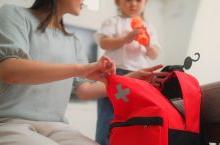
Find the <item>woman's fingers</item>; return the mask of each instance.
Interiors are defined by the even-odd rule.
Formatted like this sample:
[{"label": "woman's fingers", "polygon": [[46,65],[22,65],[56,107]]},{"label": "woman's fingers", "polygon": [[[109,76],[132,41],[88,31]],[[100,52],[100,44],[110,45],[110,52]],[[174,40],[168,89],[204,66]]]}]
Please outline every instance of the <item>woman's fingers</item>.
[{"label": "woman's fingers", "polygon": [[105,56],[103,56],[103,58],[102,56],[100,60],[103,68],[102,72],[103,71],[105,73],[110,74],[108,75],[112,74],[115,74],[116,70],[116,67],[114,62],[109,58]]},{"label": "woman's fingers", "polygon": [[164,66],[161,64],[159,65],[158,65],[148,68],[143,69],[143,71],[149,72],[153,72],[162,68]]},{"label": "woman's fingers", "polygon": [[158,77],[156,78],[164,78],[169,77],[171,73],[167,72],[155,72],[157,73],[152,73],[156,76]]},{"label": "woman's fingers", "polygon": [[168,79],[170,78],[171,74],[172,73],[164,72],[158,72],[160,73],[156,73],[154,77],[152,79],[150,83],[156,87],[157,87],[161,89],[162,89],[164,84],[167,80]]},{"label": "woman's fingers", "polygon": [[169,78],[171,73],[165,72],[156,72],[158,73],[153,73],[154,75],[153,79],[155,80],[153,81],[157,81],[160,82],[165,81]]},{"label": "woman's fingers", "polygon": [[138,79],[146,81],[149,81],[149,78],[153,76],[152,72],[148,72],[141,70],[138,71],[129,73],[127,76]]}]

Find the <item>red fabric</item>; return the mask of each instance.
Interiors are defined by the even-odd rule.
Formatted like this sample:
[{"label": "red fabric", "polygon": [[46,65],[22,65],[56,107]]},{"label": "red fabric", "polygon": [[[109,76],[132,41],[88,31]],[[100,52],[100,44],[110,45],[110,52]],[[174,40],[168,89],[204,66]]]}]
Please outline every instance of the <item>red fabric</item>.
[{"label": "red fabric", "polygon": [[182,91],[184,103],[185,113],[185,122],[186,126],[185,130],[198,133],[199,131],[200,123],[200,113],[201,95],[201,90],[198,81],[192,76],[188,74],[181,72],[176,71],[175,74],[177,77],[179,81]]},{"label": "red fabric", "polygon": [[[181,72],[174,72],[174,75],[178,78],[182,91],[183,98],[184,102],[185,112],[185,118],[182,117],[176,109],[170,102],[160,91],[150,84],[144,81],[126,77],[113,75],[108,77],[107,93],[112,103],[114,109],[114,113],[115,117],[112,122],[124,122],[131,118],[138,117],[159,117],[163,118],[163,126],[148,126],[150,127],[139,126],[119,127],[111,129],[110,144],[111,145],[168,145],[168,128],[193,132],[199,133],[199,121],[201,93],[199,85],[197,80],[193,77],[185,73]],[[125,98],[117,98],[118,93],[123,91],[126,92]]]},{"label": "red fabric", "polygon": [[123,127],[112,130],[111,138],[115,138],[110,140],[110,145],[164,145],[166,144],[162,144],[163,139],[162,132],[162,128],[157,126],[150,127],[136,126],[131,126],[127,127]]}]

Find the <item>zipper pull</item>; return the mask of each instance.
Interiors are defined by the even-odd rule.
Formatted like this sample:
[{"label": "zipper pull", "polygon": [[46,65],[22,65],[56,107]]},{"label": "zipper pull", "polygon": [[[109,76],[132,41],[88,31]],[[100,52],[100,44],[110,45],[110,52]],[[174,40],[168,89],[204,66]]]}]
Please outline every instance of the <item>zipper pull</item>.
[{"label": "zipper pull", "polygon": [[144,128],[148,128],[149,125],[144,125]]}]

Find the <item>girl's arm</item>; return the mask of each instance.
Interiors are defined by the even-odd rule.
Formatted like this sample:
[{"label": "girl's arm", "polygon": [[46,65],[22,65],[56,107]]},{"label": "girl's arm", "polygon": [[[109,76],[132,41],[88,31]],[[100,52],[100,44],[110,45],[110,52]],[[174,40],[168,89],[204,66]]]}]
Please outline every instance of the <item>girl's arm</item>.
[{"label": "girl's arm", "polygon": [[153,60],[157,58],[159,53],[157,46],[152,45],[152,46],[147,47],[147,51],[146,55],[152,60]]},{"label": "girl's arm", "polygon": [[102,36],[100,40],[100,44],[101,48],[105,49],[106,50],[111,50],[121,48],[124,44],[129,43],[134,40],[134,39],[139,32],[138,30],[133,30],[135,31],[129,32],[126,36],[118,37],[112,37]]},{"label": "girl's arm", "polygon": [[147,51],[146,55],[151,59],[153,60],[157,58],[159,54],[160,46],[157,36],[156,30],[155,29],[151,23],[148,23],[149,29],[147,31],[149,32],[150,38],[150,44],[147,48],[146,46]]},{"label": "girl's arm", "polygon": [[101,82],[100,82],[96,81],[98,82],[94,82],[92,83],[88,82],[84,83],[77,87],[76,92],[75,92],[77,96],[81,99],[86,100],[96,99],[99,98],[106,97],[106,88],[105,83]]},{"label": "girl's arm", "polygon": [[124,45],[124,38],[122,37],[116,37],[118,38],[110,37],[102,36],[100,40],[100,45],[102,49],[107,50],[112,50],[120,48]]},{"label": "girl's arm", "polygon": [[73,77],[85,77],[90,73],[91,73],[100,67],[98,62],[89,64],[81,65],[83,64],[54,64],[36,61],[23,59],[10,58],[0,62],[0,80],[1,80],[8,84],[38,84],[61,80]]}]

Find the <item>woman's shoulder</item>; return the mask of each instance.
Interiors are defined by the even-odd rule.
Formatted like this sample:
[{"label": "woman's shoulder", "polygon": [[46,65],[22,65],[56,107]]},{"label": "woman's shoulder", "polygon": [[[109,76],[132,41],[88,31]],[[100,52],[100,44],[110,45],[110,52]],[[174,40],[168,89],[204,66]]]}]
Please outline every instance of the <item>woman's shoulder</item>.
[{"label": "woman's shoulder", "polygon": [[18,29],[20,31],[27,31],[28,28],[29,30],[29,22],[27,22],[31,19],[29,15],[28,9],[20,6],[12,5],[5,5],[0,8],[0,28],[3,32],[3,30],[7,32],[11,29],[11,30]]},{"label": "woman's shoulder", "polygon": [[6,4],[4,5],[0,8],[1,15],[2,14],[8,15],[11,14],[17,14],[19,12],[20,14],[20,10],[25,8],[23,8],[23,7],[15,5],[10,4]]},{"label": "woman's shoulder", "polygon": [[16,8],[16,7],[20,7],[19,6],[11,4],[4,4],[1,8],[0,6],[0,10],[10,11]]},{"label": "woman's shoulder", "polygon": [[8,19],[17,20],[15,21],[19,20],[19,19],[24,17],[24,14],[25,8],[20,6],[9,4],[5,5],[3,5],[0,9],[0,18],[4,18],[4,20]]},{"label": "woman's shoulder", "polygon": [[36,17],[34,16],[29,8],[27,8],[20,6],[8,4],[3,6],[0,9],[0,21],[4,20],[3,21],[5,22],[2,24],[0,24],[1,25],[7,25],[19,27],[23,29],[24,29],[24,26],[26,26],[35,21],[32,21],[36,19]]}]

